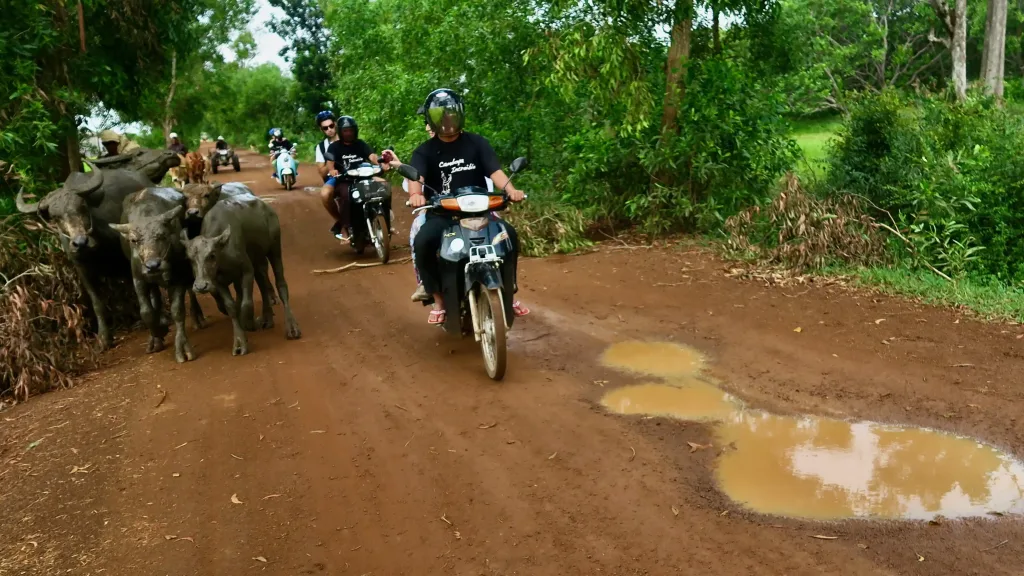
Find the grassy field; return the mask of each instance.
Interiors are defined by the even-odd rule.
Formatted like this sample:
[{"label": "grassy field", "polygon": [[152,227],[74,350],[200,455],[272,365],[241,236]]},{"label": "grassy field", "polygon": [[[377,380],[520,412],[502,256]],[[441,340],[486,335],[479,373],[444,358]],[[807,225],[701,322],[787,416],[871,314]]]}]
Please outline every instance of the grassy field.
[{"label": "grassy field", "polygon": [[807,178],[820,178],[823,174],[824,169],[823,162],[826,156],[828,143],[837,131],[842,122],[837,118],[827,118],[815,120],[802,120],[794,121],[792,136],[804,153],[804,158],[797,170],[800,176]]}]

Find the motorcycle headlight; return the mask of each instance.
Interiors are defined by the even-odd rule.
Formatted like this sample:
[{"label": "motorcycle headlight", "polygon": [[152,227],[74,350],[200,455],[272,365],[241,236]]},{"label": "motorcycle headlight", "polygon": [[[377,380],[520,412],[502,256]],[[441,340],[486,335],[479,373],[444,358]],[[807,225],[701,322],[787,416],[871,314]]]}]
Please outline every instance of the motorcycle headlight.
[{"label": "motorcycle headlight", "polygon": [[461,196],[456,199],[460,210],[464,212],[484,212],[488,210],[490,197],[486,195],[473,195]]},{"label": "motorcycle headlight", "polygon": [[460,225],[468,230],[477,231],[481,230],[488,225],[488,217],[475,217],[473,218],[465,218],[460,220]]},{"label": "motorcycle headlight", "polygon": [[360,197],[360,192],[357,190],[353,190],[351,194],[351,197],[354,199],[359,199]]},{"label": "motorcycle headlight", "polygon": [[347,171],[347,175],[352,176],[358,176],[358,170],[354,169],[350,169]]}]

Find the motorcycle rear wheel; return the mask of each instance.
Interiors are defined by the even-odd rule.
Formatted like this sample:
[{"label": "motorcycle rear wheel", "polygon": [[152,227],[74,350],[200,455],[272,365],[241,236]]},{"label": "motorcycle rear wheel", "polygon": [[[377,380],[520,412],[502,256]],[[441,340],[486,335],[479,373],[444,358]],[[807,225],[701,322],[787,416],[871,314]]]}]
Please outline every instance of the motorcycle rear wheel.
[{"label": "motorcycle rear wheel", "polygon": [[507,361],[507,351],[506,330],[501,302],[498,290],[481,289],[479,293],[478,308],[482,330],[480,343],[486,371],[489,377],[496,381],[502,380],[505,374]]}]

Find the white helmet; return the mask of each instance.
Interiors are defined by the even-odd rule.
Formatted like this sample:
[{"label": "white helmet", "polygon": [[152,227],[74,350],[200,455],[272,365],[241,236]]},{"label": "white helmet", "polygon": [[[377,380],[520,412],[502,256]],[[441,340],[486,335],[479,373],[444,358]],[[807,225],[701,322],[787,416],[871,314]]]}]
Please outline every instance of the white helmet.
[{"label": "white helmet", "polygon": [[172,132],[169,134],[169,138],[178,138],[178,136],[176,132]]},{"label": "white helmet", "polygon": [[218,136],[217,139],[217,141],[222,141],[224,140],[223,136]]}]

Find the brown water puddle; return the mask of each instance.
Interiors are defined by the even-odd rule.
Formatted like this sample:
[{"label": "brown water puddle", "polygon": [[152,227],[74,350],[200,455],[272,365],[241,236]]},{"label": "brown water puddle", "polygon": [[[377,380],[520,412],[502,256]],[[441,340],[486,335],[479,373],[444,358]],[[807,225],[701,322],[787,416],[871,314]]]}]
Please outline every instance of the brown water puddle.
[{"label": "brown water puddle", "polygon": [[634,415],[638,414],[669,417],[685,420],[722,420],[736,412],[739,406],[734,398],[708,383],[693,378],[672,385],[662,384],[646,384],[622,387],[607,394],[602,400],[602,404],[611,411],[621,414]]},{"label": "brown water puddle", "polygon": [[697,351],[671,343],[630,341],[612,345],[603,354],[602,363],[606,366],[638,374],[667,378],[676,378],[693,376],[699,373],[704,363],[703,356]]},{"label": "brown water puddle", "polygon": [[813,519],[873,518],[882,519],[930,519],[940,514],[948,518],[983,516],[990,513],[1024,513],[1024,465],[1008,455],[972,439],[922,428],[892,426],[869,422],[850,422],[818,417],[787,417],[743,408],[740,401],[696,376],[704,363],[698,352],[668,343],[630,342],[611,346],[602,359],[606,364],[635,373],[664,377],[665,383],[623,387],[609,392],[601,401],[613,413],[671,417],[691,421],[714,421],[715,446],[726,447],[717,459],[715,476],[724,493],[741,505],[762,513]]}]

